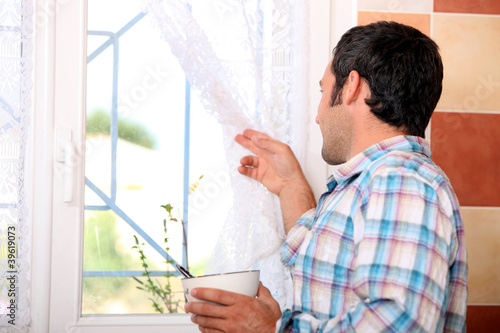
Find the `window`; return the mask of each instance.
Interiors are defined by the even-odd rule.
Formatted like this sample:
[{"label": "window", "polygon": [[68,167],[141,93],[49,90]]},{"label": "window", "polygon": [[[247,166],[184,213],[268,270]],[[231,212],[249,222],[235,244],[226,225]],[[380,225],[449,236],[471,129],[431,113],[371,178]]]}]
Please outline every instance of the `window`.
[{"label": "window", "polygon": [[[179,263],[195,274],[203,274],[205,265],[230,202],[229,186],[219,126],[213,118],[207,115],[194,96],[177,61],[136,0],[88,0],[86,145],[85,166],[85,216],[84,220],[82,314],[118,314],[155,312],[151,298],[158,302],[162,312],[183,312],[184,297],[178,272],[172,264]],[[134,239],[136,236],[146,258],[151,279],[158,286],[171,285],[172,291],[166,305],[162,300],[149,294],[142,283],[148,284]],[[167,235],[161,222],[169,215],[162,205],[173,205],[172,213],[178,221],[167,221]],[[169,243],[163,244],[166,236]],[[174,275],[166,279],[165,274]],[[173,262],[167,265],[165,259]]]},{"label": "window", "polygon": [[[103,198],[112,198],[110,134],[92,133],[86,138],[86,118],[90,119],[95,109],[110,113],[112,104],[113,70],[113,44],[88,64],[88,57],[111,36],[87,36],[89,30],[115,33],[141,12],[136,1],[113,1],[115,11],[97,10],[107,25],[106,16],[118,16],[123,20],[114,26],[91,27],[86,15],[92,11],[92,2],[84,0],[56,2],[42,0],[38,9],[46,17],[38,19],[38,63],[36,123],[34,148],[36,181],[35,188],[33,272],[33,328],[41,332],[137,332],[140,328],[153,332],[197,332],[196,326],[191,323],[188,315],[182,313],[165,316],[156,315],[150,303],[145,302],[146,309],[127,306],[127,290],[120,293],[123,298],[114,302],[108,286],[133,280],[129,271],[141,271],[141,266],[129,264],[139,259],[130,247],[134,244],[133,233],[139,236],[119,214],[103,207],[114,201],[106,202]],[[159,145],[149,149],[119,137],[116,152],[116,205],[133,221],[148,221],[154,230],[141,226],[161,247],[162,221],[165,217],[160,206],[170,202],[183,218],[184,208],[190,208],[188,242],[202,244],[189,248],[190,269],[196,270],[195,263],[208,253],[216,238],[200,241],[201,236],[217,232],[217,226],[224,222],[223,209],[230,204],[225,167],[217,122],[207,115],[193,95],[189,99],[190,132],[199,134],[190,136],[189,155],[184,153],[185,79],[176,67],[170,70],[166,44],[158,40],[140,45],[128,44],[135,33],[141,36],[145,29],[154,32],[145,17],[125,33],[120,41],[119,75],[128,80],[118,82],[117,103],[127,126],[131,121],[133,129],[146,127]],[[117,267],[98,261],[104,257],[95,256],[95,266],[85,267],[84,238],[97,240],[109,232],[96,227],[95,216],[102,214],[113,220],[118,236],[123,231],[121,249],[131,261]],[[203,174],[203,178],[190,198],[190,207],[183,207],[184,156],[189,156],[191,185]],[[127,70],[127,47],[135,49],[143,46],[146,64],[134,72],[142,60],[130,55]],[[96,279],[98,292],[84,295],[81,287],[90,279]],[[102,92],[95,92],[93,67],[102,64],[99,81]],[[182,251],[172,241],[169,245],[173,259],[182,263]],[[129,171],[120,161],[132,154],[137,170]],[[139,182],[149,177],[152,169],[161,170],[154,182]],[[119,271],[118,277],[97,276],[103,271]],[[153,250],[148,250],[150,258],[159,262],[164,260]],[[155,192],[137,195],[140,190],[162,189],[156,197]],[[86,157],[104,157],[94,166]],[[158,115],[137,112],[155,107]],[[101,243],[93,241],[98,252],[104,250]],[[163,48],[162,53],[150,50],[152,46]],[[94,184],[95,189],[85,185],[85,178]],[[137,99],[126,103],[127,94]],[[143,296],[131,283],[131,289],[138,295]],[[144,89],[149,97],[140,101]],[[173,112],[171,108],[174,103],[181,108]],[[90,299],[90,305],[83,305],[84,298]],[[121,174],[128,172],[133,178],[128,179]],[[134,10],[126,8],[126,4],[133,4]],[[102,1],[98,5],[108,5],[110,1]],[[100,309],[97,303],[108,303]],[[163,144],[165,155],[159,152]],[[111,284],[103,279],[115,279]],[[145,199],[153,197],[154,203]],[[166,185],[159,181],[171,181]]]}]

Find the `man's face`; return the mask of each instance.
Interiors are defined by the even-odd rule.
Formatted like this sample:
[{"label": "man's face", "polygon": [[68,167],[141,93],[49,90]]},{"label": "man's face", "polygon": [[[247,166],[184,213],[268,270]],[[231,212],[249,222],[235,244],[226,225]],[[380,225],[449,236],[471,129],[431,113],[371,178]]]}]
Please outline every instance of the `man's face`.
[{"label": "man's face", "polygon": [[[323,138],[322,157],[329,165],[336,165],[344,163],[348,160],[351,149],[353,133],[351,116],[344,103],[331,107],[331,95],[335,81],[335,77],[331,71],[331,65],[332,61],[330,61],[320,82],[322,96],[318,107],[318,111],[316,121],[319,125]],[[340,94],[345,93],[342,90]]]}]

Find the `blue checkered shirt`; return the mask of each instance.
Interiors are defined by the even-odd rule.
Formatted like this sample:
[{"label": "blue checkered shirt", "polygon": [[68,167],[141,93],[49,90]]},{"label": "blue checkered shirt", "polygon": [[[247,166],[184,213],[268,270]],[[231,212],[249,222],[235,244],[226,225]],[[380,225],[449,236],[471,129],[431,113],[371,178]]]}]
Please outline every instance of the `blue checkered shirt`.
[{"label": "blue checkered shirt", "polygon": [[347,162],[336,167],[328,182],[328,191],[320,198],[317,208],[305,213],[288,233],[281,255],[282,264],[293,268],[294,294],[293,310],[284,311],[276,331],[297,332],[464,332],[467,297],[467,257],[463,227],[458,202],[447,177],[430,159],[430,150],[426,140],[409,136],[399,136],[384,141],[367,149]]}]

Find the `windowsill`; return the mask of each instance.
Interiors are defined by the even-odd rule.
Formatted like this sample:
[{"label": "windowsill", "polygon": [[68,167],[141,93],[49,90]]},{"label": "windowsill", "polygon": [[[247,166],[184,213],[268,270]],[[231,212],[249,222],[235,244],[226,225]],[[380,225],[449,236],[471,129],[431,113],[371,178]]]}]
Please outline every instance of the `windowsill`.
[{"label": "windowsill", "polygon": [[109,326],[143,327],[152,328],[159,327],[175,326],[192,327],[197,327],[197,325],[193,324],[190,319],[191,314],[129,314],[125,315],[83,315],[76,324],[75,327],[104,327]]}]

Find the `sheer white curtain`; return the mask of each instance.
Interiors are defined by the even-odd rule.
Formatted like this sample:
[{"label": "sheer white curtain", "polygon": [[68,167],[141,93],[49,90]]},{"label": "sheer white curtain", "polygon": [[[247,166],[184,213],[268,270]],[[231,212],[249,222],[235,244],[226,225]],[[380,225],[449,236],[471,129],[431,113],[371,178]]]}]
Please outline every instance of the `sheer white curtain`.
[{"label": "sheer white curtain", "polygon": [[29,226],[24,179],[25,175],[25,156],[31,108],[32,84],[32,56],[33,8],[31,0],[0,0],[0,165],[0,332],[24,332],[30,321],[29,297],[30,293],[29,275],[30,265],[29,259],[30,253]]},{"label": "sheer white curtain", "polygon": [[276,197],[257,182],[239,175],[236,170],[241,157],[249,153],[234,142],[235,135],[247,128],[260,130],[289,144],[301,162],[306,143],[307,107],[306,83],[307,79],[307,2],[288,0],[192,0],[188,2],[177,0],[143,0],[147,11],[152,17],[162,36],[178,59],[193,89],[197,92],[204,107],[217,118],[222,128],[234,202],[207,269],[208,273],[250,269],[261,269],[261,280],[271,291],[283,308],[290,307],[292,299],[292,287],[290,274],[280,263],[279,254],[284,235],[279,203]]}]

